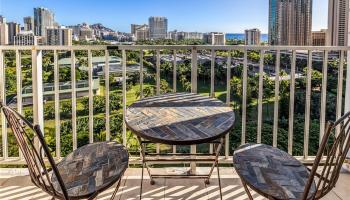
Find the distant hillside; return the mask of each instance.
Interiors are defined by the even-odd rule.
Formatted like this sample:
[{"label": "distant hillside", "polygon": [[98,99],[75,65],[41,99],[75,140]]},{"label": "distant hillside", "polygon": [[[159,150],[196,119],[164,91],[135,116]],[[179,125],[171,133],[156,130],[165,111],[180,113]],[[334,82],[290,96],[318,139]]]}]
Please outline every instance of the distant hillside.
[{"label": "distant hillside", "polygon": [[90,25],[90,28],[97,30],[111,32],[116,32],[114,30],[104,26],[103,24],[99,23],[95,24]]}]

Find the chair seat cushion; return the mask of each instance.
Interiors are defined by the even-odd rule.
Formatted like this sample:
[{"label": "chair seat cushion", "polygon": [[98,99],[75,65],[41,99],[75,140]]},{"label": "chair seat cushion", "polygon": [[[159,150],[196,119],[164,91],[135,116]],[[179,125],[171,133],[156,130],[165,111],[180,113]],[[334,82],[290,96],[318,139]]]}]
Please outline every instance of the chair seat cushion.
[{"label": "chair seat cushion", "polygon": [[[61,175],[67,189],[69,197],[73,197],[88,196],[96,192],[100,192],[119,180],[128,166],[128,153],[126,149],[123,145],[113,142],[100,142],[86,145],[77,149],[64,158],[64,159],[56,165]],[[62,191],[55,175],[53,175],[51,179],[55,190],[61,193]]]},{"label": "chair seat cushion", "polygon": [[[276,199],[301,199],[309,177],[309,173],[306,167],[292,156],[285,152],[274,147],[262,144],[246,144],[241,146],[234,152],[233,161],[234,166],[238,174],[247,185],[261,194],[268,198],[272,197]],[[316,187],[313,181],[308,198],[315,194]]]}]

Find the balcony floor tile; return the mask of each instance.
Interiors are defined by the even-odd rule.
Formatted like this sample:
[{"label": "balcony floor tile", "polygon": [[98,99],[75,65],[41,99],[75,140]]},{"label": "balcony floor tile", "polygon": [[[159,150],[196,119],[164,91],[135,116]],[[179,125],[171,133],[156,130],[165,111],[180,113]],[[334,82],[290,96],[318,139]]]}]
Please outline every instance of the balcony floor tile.
[{"label": "balcony floor tile", "polygon": [[[205,184],[203,179],[167,179],[163,178],[157,179],[155,185],[150,185],[148,176],[146,174],[143,186],[143,199],[148,200],[174,200],[178,199],[199,200],[216,200],[220,199],[216,174],[215,170],[209,185]],[[16,200],[23,199],[38,199],[42,200],[51,198],[31,183],[29,176],[25,175],[16,176],[16,173],[10,176],[4,177],[0,174],[0,199]],[[239,179],[232,168],[226,167],[220,170],[221,174],[221,178],[223,199],[231,199],[244,200],[248,199]],[[129,168],[125,174],[115,200],[134,200],[139,199],[140,177],[141,169],[135,168]],[[326,200],[350,200],[349,194],[350,174],[342,173],[336,188],[325,197]],[[97,199],[109,199],[114,189],[112,186],[111,188],[99,195]],[[253,192],[254,199],[259,200],[266,199]],[[159,174],[162,171],[169,171],[168,168],[161,168],[156,169]],[[198,171],[204,171],[208,168],[198,168]],[[169,169],[174,171],[174,168]]]}]

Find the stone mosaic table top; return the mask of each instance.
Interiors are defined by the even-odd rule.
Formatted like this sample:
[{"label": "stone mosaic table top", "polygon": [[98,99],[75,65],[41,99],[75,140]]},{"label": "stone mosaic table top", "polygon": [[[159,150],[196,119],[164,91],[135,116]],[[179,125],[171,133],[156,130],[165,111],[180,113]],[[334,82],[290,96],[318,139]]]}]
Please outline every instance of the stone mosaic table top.
[{"label": "stone mosaic table top", "polygon": [[[239,175],[248,185],[267,198],[272,197],[275,199],[301,199],[309,176],[309,173],[306,167],[292,156],[285,152],[270,146],[262,144],[245,144],[240,147],[234,152],[233,161],[235,169]],[[316,189],[315,183],[313,183],[309,193],[309,197],[312,197]]]},{"label": "stone mosaic table top", "polygon": [[199,144],[209,142],[223,136],[234,126],[235,116],[231,108],[219,100],[196,94],[190,93],[175,93],[156,96],[145,98],[129,106],[126,113],[125,121],[129,129],[139,136],[153,142],[174,145],[186,145]]},{"label": "stone mosaic table top", "polygon": [[[123,145],[113,142],[100,142],[86,145],[77,149],[64,158],[62,161],[56,164],[64,182],[70,197],[91,195],[97,191],[103,190],[107,187],[119,180],[128,166],[128,154],[126,149]],[[51,178],[54,188],[61,193],[61,189],[55,175]]]}]

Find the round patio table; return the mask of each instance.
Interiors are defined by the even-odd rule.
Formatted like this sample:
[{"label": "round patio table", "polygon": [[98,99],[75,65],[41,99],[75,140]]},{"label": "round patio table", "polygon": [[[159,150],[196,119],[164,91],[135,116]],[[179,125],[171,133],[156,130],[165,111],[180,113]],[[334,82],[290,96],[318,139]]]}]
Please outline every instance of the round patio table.
[{"label": "round patio table", "polygon": [[[209,181],[215,165],[217,168],[220,192],[221,196],[221,187],[218,160],[225,136],[233,127],[235,120],[235,115],[232,109],[221,101],[217,99],[192,93],[174,93],[161,95],[145,98],[130,105],[127,109],[125,119],[126,124],[129,129],[137,135],[141,145],[142,167],[140,199],[142,195],[143,168],[146,167],[151,180],[151,184],[154,184],[153,178],[175,177],[186,178],[205,178],[208,185]],[[152,174],[146,162],[181,162],[192,161],[214,162],[208,175],[197,175],[189,173],[182,175],[160,175]],[[184,154],[174,153],[170,159],[161,158],[165,154],[155,153],[147,153],[145,145],[149,143],[159,143],[171,145],[193,145],[207,143],[216,145],[216,149],[214,153],[207,154],[208,158],[196,158],[197,153]],[[186,156],[182,159],[178,159],[177,156]],[[153,160],[149,157],[153,154]]]},{"label": "round patio table", "polygon": [[140,137],[148,140],[152,142],[173,145],[190,145],[206,143],[222,137],[228,133],[233,126],[235,120],[235,116],[233,110],[221,101],[214,98],[211,98],[197,94],[189,93],[174,93],[145,98],[129,106],[127,110],[125,119],[127,127]]}]

